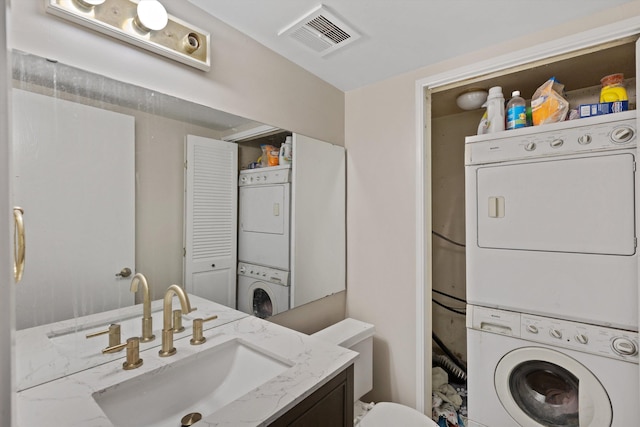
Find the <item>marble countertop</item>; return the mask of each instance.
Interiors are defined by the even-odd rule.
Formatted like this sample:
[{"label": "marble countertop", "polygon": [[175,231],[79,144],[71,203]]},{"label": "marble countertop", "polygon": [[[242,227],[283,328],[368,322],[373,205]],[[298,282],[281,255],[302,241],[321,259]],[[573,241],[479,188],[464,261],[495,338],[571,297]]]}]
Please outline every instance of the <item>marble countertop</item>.
[{"label": "marble countertop", "polygon": [[[16,386],[19,391],[115,360],[121,360],[126,356],[124,351],[111,354],[102,354],[101,350],[109,343],[107,335],[86,339],[87,334],[107,329],[110,323],[117,323],[121,325],[121,342],[125,342],[127,338],[141,334],[142,305],[138,304],[82,317],[16,331]],[[183,324],[185,331],[180,334],[176,334],[174,339],[190,335],[193,318],[206,318],[216,314],[219,319],[203,324],[206,330],[249,316],[247,314],[194,295],[189,295],[191,306],[198,309],[183,316]],[[161,343],[162,315],[162,300],[154,300],[151,305],[155,340],[147,343],[140,343],[140,351],[159,347]],[[176,299],[173,304],[176,309],[179,305]]]},{"label": "marble countertop", "polygon": [[[182,338],[174,342],[178,354],[167,358],[158,357],[157,348],[140,352],[145,363],[139,368],[129,371],[122,370],[122,360],[116,360],[19,392],[17,398],[17,420],[19,426],[114,427],[93,398],[93,394],[129,379],[149,373],[162,372],[162,367],[195,355],[223,342],[236,338],[265,350],[281,359],[286,360],[291,367],[286,369],[279,375],[244,395],[203,418],[197,425],[204,427],[235,427],[266,426],[307,397],[351,364],[358,355],[354,352],[334,345],[317,338],[294,331],[255,317],[248,316],[205,331],[206,344],[198,346],[189,345],[189,340]],[[189,385],[176,384],[176,392]],[[141,410],[153,410],[153,408],[141,408]],[[179,417],[175,425],[179,425]]]}]

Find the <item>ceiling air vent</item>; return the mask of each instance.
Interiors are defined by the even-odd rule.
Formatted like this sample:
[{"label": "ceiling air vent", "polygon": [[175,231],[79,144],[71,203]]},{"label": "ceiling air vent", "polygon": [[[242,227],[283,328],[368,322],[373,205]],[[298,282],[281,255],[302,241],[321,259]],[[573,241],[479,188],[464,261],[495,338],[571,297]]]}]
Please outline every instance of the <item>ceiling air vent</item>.
[{"label": "ceiling air vent", "polygon": [[322,56],[341,48],[360,38],[360,35],[321,5],[316,8],[284,29],[279,32],[277,36],[288,36],[304,45],[308,48]]}]

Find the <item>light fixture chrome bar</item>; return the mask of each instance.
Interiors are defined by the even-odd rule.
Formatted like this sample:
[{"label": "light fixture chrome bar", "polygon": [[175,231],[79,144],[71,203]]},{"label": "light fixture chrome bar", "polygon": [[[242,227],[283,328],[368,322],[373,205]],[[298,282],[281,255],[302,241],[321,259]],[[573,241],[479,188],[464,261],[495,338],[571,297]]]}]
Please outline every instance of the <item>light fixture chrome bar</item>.
[{"label": "light fixture chrome bar", "polygon": [[116,38],[161,55],[205,71],[210,70],[210,33],[196,28],[179,19],[169,15],[166,26],[162,29],[154,30],[138,24],[140,20],[137,12],[139,2],[147,0],[105,0],[101,2],[96,0],[46,0],[46,8],[47,12],[99,32]]}]

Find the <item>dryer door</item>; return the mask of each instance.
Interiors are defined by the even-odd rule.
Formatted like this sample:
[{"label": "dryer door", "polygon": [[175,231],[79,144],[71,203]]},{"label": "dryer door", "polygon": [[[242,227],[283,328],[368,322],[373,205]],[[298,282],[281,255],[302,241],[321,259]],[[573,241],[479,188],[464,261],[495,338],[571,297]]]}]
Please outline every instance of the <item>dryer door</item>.
[{"label": "dryer door", "polygon": [[289,271],[290,243],[290,183],[283,184],[240,187],[239,194],[238,255],[239,261],[248,262]]},{"label": "dryer door", "polygon": [[610,398],[599,380],[585,367],[574,359],[562,353],[550,349],[535,347],[528,347],[515,350],[505,355],[497,365],[494,379],[496,391],[502,404],[509,414],[523,427],[609,427],[612,422],[612,408]]},{"label": "dryer door", "polygon": [[635,254],[635,159],[631,153],[563,159],[557,159],[534,162],[485,167],[477,169],[477,245],[482,248],[629,256]]}]

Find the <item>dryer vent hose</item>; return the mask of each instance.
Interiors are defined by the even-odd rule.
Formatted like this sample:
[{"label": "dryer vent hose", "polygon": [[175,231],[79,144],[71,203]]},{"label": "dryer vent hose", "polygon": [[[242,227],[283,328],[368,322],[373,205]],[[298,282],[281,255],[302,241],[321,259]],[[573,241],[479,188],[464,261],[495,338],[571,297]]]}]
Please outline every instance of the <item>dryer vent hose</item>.
[{"label": "dryer vent hose", "polygon": [[[435,343],[443,350],[446,355],[441,356],[446,359],[447,364],[442,363],[440,366],[446,369],[450,375],[453,375],[463,381],[466,381],[466,368],[465,364],[460,361],[451,351],[439,338],[436,334],[432,332],[432,338]],[[433,357],[433,363],[436,363],[436,354]],[[451,367],[447,366],[451,364]]]},{"label": "dryer vent hose", "polygon": [[465,372],[448,358],[446,355],[444,355],[433,353],[432,361],[434,366],[442,367],[449,375],[454,377],[460,382],[466,382],[467,376]]}]

